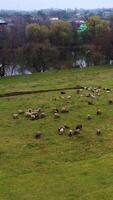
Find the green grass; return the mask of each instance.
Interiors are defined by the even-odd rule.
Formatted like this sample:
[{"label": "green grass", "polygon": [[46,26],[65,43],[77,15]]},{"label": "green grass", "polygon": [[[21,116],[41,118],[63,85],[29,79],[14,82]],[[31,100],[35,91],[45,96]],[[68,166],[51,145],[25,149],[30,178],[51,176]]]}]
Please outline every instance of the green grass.
[{"label": "green grass", "polygon": [[96,80],[99,80],[99,84],[106,86],[106,79],[107,81],[107,86],[113,86],[113,85],[111,82],[112,79],[113,67],[98,67],[88,68],[80,70],[79,69],[73,70],[74,69],[57,71],[36,74],[23,76],[13,77],[8,77],[0,79],[0,93],[8,92],[21,91],[44,89],[48,89],[55,88],[55,89],[61,87],[72,87],[78,84],[85,85],[85,84],[89,85],[93,84],[94,85],[98,85],[98,81],[97,83]]},{"label": "green grass", "polygon": [[[88,99],[79,95],[74,91],[67,91],[64,99],[55,101],[54,102],[53,97],[58,97],[61,92],[53,92],[41,94],[26,95],[14,97],[0,98],[0,200],[74,200],[113,200],[113,114],[113,106],[108,104],[108,100],[113,98],[113,92],[110,93],[102,92],[100,96],[96,97],[94,106],[89,106],[87,103]],[[36,74],[28,76],[11,77],[0,79],[0,93],[16,91],[34,90],[41,89],[50,89],[64,87],[69,87],[77,85],[87,85],[109,87],[113,90],[113,69],[110,67],[98,67],[93,69],[57,71],[53,73]],[[41,107],[48,116],[44,119],[33,121],[27,120],[24,116],[20,116],[18,120],[12,120],[12,113],[15,113],[19,109],[27,110],[29,108],[36,108]],[[59,136],[57,131],[58,127],[65,123],[69,125],[72,129],[79,123],[83,123],[83,131],[79,137],[69,138],[66,133],[64,136]],[[65,105],[68,105],[70,113],[62,114],[60,119],[55,120],[52,113],[52,109],[56,107],[61,107]],[[43,135],[40,141],[35,140],[34,136],[37,131],[41,131]],[[96,136],[96,129],[99,128],[103,131],[101,136]],[[101,116],[97,116],[96,113],[97,108],[99,108],[103,111]],[[92,114],[93,118],[90,122],[86,118],[88,114]],[[67,100],[66,96],[72,95],[72,99]],[[89,93],[83,90],[82,94]]]}]

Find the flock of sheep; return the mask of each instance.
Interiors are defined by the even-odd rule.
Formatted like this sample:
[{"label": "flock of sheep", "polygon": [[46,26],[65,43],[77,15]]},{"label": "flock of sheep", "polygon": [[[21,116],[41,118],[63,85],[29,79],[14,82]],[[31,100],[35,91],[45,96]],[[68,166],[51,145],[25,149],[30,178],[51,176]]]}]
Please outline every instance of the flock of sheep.
[{"label": "flock of sheep", "polygon": [[[79,85],[77,90],[76,88],[77,95],[79,95],[82,97],[87,97],[88,99],[87,103],[89,104],[87,105],[94,105],[95,103],[94,99],[98,96],[101,96],[101,94],[104,90],[106,93],[110,93],[111,91],[112,90],[108,88],[94,87],[81,87]],[[46,114],[41,108],[39,108],[35,110],[31,109],[28,109],[28,110],[24,112],[23,110],[18,110],[18,112],[12,115],[14,120],[19,119],[20,115],[24,115],[25,117],[26,118],[30,120],[37,120],[42,119],[48,116]],[[64,135],[66,131],[68,132],[68,136],[70,137],[74,137],[75,136],[80,135],[83,128],[83,125],[81,124],[75,125],[77,126],[73,129],[71,129],[68,125],[64,124],[58,128],[58,131],[59,135]],[[53,115],[54,119],[58,119],[60,118],[62,113],[69,113],[69,110],[67,106],[62,106],[64,107],[58,108],[53,109]],[[61,99],[70,99],[73,97],[71,96],[66,96],[66,92],[62,91],[60,92],[60,96],[54,98],[51,100],[58,101]],[[38,131],[35,136],[36,139],[40,139],[42,135],[42,133]],[[96,112],[96,115],[102,115],[102,112],[100,108],[98,108]],[[89,114],[86,116],[87,120],[92,120],[92,116],[93,115]],[[98,128],[96,131],[97,136],[98,135],[101,135],[101,129]],[[111,98],[108,103],[111,105],[113,105],[113,101]],[[88,91],[84,93],[81,92],[84,91]]]}]

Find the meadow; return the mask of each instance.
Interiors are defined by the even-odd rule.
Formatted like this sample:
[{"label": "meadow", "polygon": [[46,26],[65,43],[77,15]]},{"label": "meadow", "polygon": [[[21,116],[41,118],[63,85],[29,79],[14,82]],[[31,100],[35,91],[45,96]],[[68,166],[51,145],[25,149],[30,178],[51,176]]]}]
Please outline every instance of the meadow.
[{"label": "meadow", "polygon": [[[95,98],[87,97],[87,94],[92,92],[88,90],[81,90],[79,95],[76,90],[67,90],[65,95],[61,95],[60,91],[20,96],[0,98],[0,200],[85,200],[113,200],[113,114],[113,105],[109,105],[109,100],[113,98],[113,68],[108,66],[109,67],[96,67],[84,69],[72,70],[64,70],[30,75],[26,76],[10,77],[0,78],[0,94],[7,93],[7,92],[39,90],[48,89],[55,89],[67,87],[76,87],[76,85],[91,87],[102,87],[100,94],[95,96]],[[25,113],[29,108],[33,109],[42,108],[46,114],[46,118],[32,121],[28,119],[23,115],[19,115],[19,119],[13,119],[12,115],[20,109],[24,110]],[[83,130],[79,136],[69,137],[68,134],[68,129],[63,135],[59,135],[58,128],[64,124],[66,124],[72,129],[78,124],[83,124]],[[55,119],[53,113],[53,108],[60,108],[67,105],[70,113],[62,113],[59,119]],[[42,134],[41,139],[36,140],[35,135],[39,130]],[[101,109],[102,114],[98,116],[96,115],[97,109]],[[88,113],[92,116],[92,120],[87,120]],[[101,135],[96,134],[97,129],[101,129]],[[94,102],[94,105],[88,105],[89,100]],[[108,93],[104,88],[111,89]],[[71,98],[67,98],[69,95]]]}]

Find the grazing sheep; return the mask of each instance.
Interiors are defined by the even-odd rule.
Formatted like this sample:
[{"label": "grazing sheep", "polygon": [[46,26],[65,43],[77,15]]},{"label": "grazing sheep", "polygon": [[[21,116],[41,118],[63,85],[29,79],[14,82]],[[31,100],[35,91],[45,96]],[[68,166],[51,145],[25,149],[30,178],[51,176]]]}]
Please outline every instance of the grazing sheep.
[{"label": "grazing sheep", "polygon": [[36,116],[32,114],[31,115],[30,119],[33,120],[37,119],[36,118]]},{"label": "grazing sheep", "polygon": [[90,101],[88,101],[88,105],[94,105],[94,103]]},{"label": "grazing sheep", "polygon": [[90,120],[92,119],[92,116],[88,114],[87,119]]},{"label": "grazing sheep", "polygon": [[111,92],[111,89],[107,88],[105,88],[103,89],[107,92]]},{"label": "grazing sheep", "polygon": [[40,139],[42,135],[41,132],[37,132],[35,136],[35,139]]},{"label": "grazing sheep", "polygon": [[113,104],[113,100],[109,100],[109,104],[113,105],[111,104]]},{"label": "grazing sheep", "polygon": [[60,114],[58,113],[54,113],[54,118],[57,118],[55,119],[60,118]]},{"label": "grazing sheep", "polygon": [[61,94],[66,94],[66,92],[62,91],[61,90]]},{"label": "grazing sheep", "polygon": [[25,112],[25,116],[26,118],[30,118],[31,116],[31,112]]},{"label": "grazing sheep", "polygon": [[70,130],[68,135],[69,137],[73,137],[73,130]]},{"label": "grazing sheep", "polygon": [[30,109],[29,107],[28,112],[31,113],[32,111],[31,107]]},{"label": "grazing sheep", "polygon": [[18,110],[18,114],[20,115],[25,113],[24,112],[23,110]]},{"label": "grazing sheep", "polygon": [[90,97],[90,94],[86,94],[86,97]]},{"label": "grazing sheep", "polygon": [[41,117],[41,119],[46,117],[46,114],[44,112],[40,114],[39,117],[40,119]]},{"label": "grazing sheep", "polygon": [[70,127],[66,125],[64,125],[65,129],[69,129]]},{"label": "grazing sheep", "polygon": [[55,97],[51,99],[57,101],[57,98]]},{"label": "grazing sheep", "polygon": [[96,131],[97,135],[101,135],[101,130],[99,129],[97,129],[97,133]]},{"label": "grazing sheep", "polygon": [[79,135],[81,130],[79,128],[73,131],[75,132],[72,134],[76,135]]},{"label": "grazing sheep", "polygon": [[97,115],[101,115],[102,113],[100,109],[97,110]]},{"label": "grazing sheep", "polygon": [[68,96],[67,99],[71,99],[72,97],[73,96]]},{"label": "grazing sheep", "polygon": [[63,126],[58,129],[59,133],[59,135],[63,135],[65,131],[65,127]]},{"label": "grazing sheep", "polygon": [[77,89],[77,94],[80,94],[80,89]]},{"label": "grazing sheep", "polygon": [[18,119],[19,118],[18,114],[13,114],[13,119]]},{"label": "grazing sheep", "polygon": [[53,111],[55,113],[59,113],[60,111],[60,110],[55,108]]},{"label": "grazing sheep", "polygon": [[39,107],[37,110],[38,113],[41,113],[42,111],[41,107],[40,109]]},{"label": "grazing sheep", "polygon": [[68,113],[70,111],[66,108],[68,107],[62,107],[61,112],[62,113]]},{"label": "grazing sheep", "polygon": [[77,125],[75,129],[77,130],[78,129],[82,130],[83,127],[82,124],[78,124],[80,125]]},{"label": "grazing sheep", "polygon": [[65,99],[65,97],[64,96],[60,96],[61,99]]},{"label": "grazing sheep", "polygon": [[89,96],[94,99],[95,97],[96,99],[96,96],[92,94]]}]

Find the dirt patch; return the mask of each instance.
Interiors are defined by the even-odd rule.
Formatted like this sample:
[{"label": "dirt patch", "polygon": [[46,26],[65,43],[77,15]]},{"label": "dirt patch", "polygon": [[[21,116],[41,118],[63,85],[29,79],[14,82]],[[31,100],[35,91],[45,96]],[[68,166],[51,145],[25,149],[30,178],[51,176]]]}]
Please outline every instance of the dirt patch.
[{"label": "dirt patch", "polygon": [[6,97],[10,97],[24,95],[32,94],[41,93],[53,92],[57,91],[61,91],[66,90],[64,91],[69,90],[83,89],[83,87],[81,86],[75,86],[77,87],[63,88],[53,89],[43,90],[29,91],[24,91],[16,92],[12,92],[0,94],[0,98]]}]

